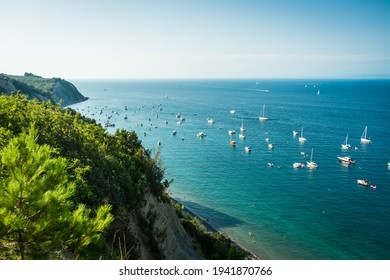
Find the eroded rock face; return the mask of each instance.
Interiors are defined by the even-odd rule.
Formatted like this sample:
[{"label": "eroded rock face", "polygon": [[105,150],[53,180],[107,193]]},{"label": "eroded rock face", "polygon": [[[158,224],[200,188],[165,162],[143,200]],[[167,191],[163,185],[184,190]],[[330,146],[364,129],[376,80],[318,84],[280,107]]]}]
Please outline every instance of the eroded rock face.
[{"label": "eroded rock face", "polygon": [[[134,214],[130,219],[131,226],[133,233],[139,240],[139,248],[140,259],[169,259],[174,260],[203,259],[193,248],[193,241],[184,229],[179,218],[176,214],[175,210],[170,204],[159,201],[155,196],[149,192],[145,194],[145,204],[141,209],[140,213]],[[143,223],[140,223],[139,219],[143,219]]]}]

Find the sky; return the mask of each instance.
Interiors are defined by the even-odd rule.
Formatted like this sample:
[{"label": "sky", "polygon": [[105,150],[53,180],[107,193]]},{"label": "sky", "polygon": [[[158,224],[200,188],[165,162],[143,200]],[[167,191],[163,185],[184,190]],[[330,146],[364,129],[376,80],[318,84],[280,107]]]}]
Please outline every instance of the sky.
[{"label": "sky", "polygon": [[363,0],[359,1],[341,0],[236,0],[174,0],[154,1],[110,0],[106,1],[76,0],[56,1],[0,0],[1,27],[0,60],[0,73],[20,75],[29,72],[46,77],[59,77],[70,79],[177,79],[252,78],[336,78],[390,76],[390,0]]}]

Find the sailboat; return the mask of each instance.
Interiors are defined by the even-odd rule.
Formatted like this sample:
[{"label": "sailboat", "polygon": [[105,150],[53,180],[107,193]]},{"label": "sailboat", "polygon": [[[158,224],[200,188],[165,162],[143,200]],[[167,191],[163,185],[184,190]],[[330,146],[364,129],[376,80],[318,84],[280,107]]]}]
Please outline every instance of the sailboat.
[{"label": "sailboat", "polygon": [[303,136],[303,126],[301,129],[301,134],[299,138],[299,142],[305,142],[308,140],[304,137]]},{"label": "sailboat", "polygon": [[316,163],[312,161],[313,155],[313,147],[311,153],[311,158],[309,163],[308,161],[306,166],[311,169],[316,168],[318,167],[317,163]]},{"label": "sailboat", "polygon": [[262,113],[260,117],[259,118],[260,121],[264,121],[268,120],[268,117],[265,117],[265,105],[264,103]]},{"label": "sailboat", "polygon": [[242,121],[240,129],[241,132],[245,131],[245,129],[243,123],[243,118]]},{"label": "sailboat", "polygon": [[244,133],[245,129],[243,125],[243,119],[242,121],[242,125],[241,123],[239,138],[241,139],[245,139],[246,137]]},{"label": "sailboat", "polygon": [[351,145],[349,144],[348,143],[348,135],[347,133],[345,140],[343,144],[341,144],[341,149],[346,150],[350,149]]},{"label": "sailboat", "polygon": [[368,137],[367,139],[367,126],[366,126],[361,137],[361,143],[368,144],[372,142]]}]

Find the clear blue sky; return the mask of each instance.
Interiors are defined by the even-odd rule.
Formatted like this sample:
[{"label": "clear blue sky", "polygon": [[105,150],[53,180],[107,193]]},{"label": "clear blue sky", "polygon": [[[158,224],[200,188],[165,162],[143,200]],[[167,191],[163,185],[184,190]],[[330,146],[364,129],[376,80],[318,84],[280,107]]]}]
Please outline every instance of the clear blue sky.
[{"label": "clear blue sky", "polygon": [[363,75],[390,74],[390,0],[349,1],[339,0],[310,1],[306,0],[254,0],[215,0],[205,1],[201,0],[123,1],[119,0],[103,1],[77,0],[55,1],[0,0],[1,27],[0,62],[0,73],[19,74],[30,72],[47,77],[81,78],[308,78],[353,77]]}]

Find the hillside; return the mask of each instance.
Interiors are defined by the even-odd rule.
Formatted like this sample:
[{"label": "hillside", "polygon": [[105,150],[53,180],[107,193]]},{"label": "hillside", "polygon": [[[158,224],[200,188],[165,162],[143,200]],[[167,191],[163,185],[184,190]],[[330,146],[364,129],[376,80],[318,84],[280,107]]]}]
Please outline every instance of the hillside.
[{"label": "hillside", "polygon": [[3,74],[0,74],[0,93],[4,93],[8,95],[14,92],[20,91],[27,95],[29,99],[37,99],[40,101],[50,101],[55,104],[62,101],[61,105],[65,106],[87,100],[77,89],[74,85],[67,81],[59,78],[45,78],[29,73],[25,73],[24,76],[19,76]]},{"label": "hillside", "polygon": [[[134,131],[117,130],[114,134],[109,134],[92,119],[85,118],[75,111],[35,100],[29,101],[25,95],[15,94],[10,96],[0,95],[0,259],[186,259],[236,259],[247,258],[248,254],[229,240],[216,232],[212,233],[205,232],[201,223],[198,219],[182,211],[184,207],[173,202],[167,193],[169,182],[164,179],[164,167],[160,164],[158,156],[152,156],[151,152],[143,147]],[[62,174],[55,195],[52,195],[54,180],[46,177],[60,178],[58,174]],[[51,199],[63,208],[63,213],[57,213],[57,207],[50,204]],[[62,167],[56,174],[53,162],[60,162]],[[43,194],[32,196],[33,193],[41,189]],[[34,241],[47,238],[45,242]],[[66,197],[57,193],[67,193]],[[26,207],[20,204],[25,201]],[[64,200],[60,204],[59,197]],[[41,151],[47,151],[46,155]]]}]

